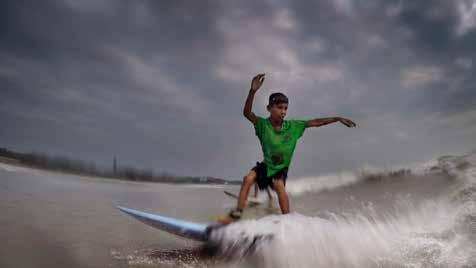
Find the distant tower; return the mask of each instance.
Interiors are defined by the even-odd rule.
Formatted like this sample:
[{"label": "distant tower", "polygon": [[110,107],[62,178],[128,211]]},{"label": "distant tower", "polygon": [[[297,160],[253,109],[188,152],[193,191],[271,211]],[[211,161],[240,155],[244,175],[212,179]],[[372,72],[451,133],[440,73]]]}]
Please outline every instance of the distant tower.
[{"label": "distant tower", "polygon": [[113,164],[113,173],[114,175],[117,174],[117,160],[115,156],[114,155]]}]

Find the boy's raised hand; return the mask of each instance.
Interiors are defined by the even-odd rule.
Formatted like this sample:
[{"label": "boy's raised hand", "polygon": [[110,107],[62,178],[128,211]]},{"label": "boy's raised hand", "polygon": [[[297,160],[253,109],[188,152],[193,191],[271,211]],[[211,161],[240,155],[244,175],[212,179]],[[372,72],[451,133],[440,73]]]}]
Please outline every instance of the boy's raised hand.
[{"label": "boy's raised hand", "polygon": [[354,122],[348,119],[344,118],[339,118],[339,122],[340,122],[350,128],[350,127],[354,127],[357,125]]},{"label": "boy's raised hand", "polygon": [[265,75],[266,74],[262,73],[257,75],[252,79],[251,86],[251,90],[256,92],[261,86],[263,84],[265,77]]}]

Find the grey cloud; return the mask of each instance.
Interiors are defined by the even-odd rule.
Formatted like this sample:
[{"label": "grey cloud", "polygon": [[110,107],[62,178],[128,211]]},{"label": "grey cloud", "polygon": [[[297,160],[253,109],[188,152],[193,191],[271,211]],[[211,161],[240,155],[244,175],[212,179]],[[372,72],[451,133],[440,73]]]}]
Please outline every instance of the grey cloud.
[{"label": "grey cloud", "polygon": [[[2,1],[0,9],[0,119],[7,127],[0,130],[1,146],[24,150],[34,149],[93,160],[108,166],[114,154],[124,163],[182,174],[212,175],[235,179],[242,176],[260,157],[261,152],[251,125],[241,114],[251,77],[258,71],[268,75],[264,86],[255,99],[254,112],[266,117],[265,102],[272,91],[284,91],[291,99],[289,118],[308,118],[337,115],[347,116],[357,120],[360,128],[349,130],[338,125],[308,130],[296,152],[292,174],[296,176],[360,167],[365,163],[381,165],[408,161],[410,152],[414,161],[445,150],[459,149],[474,145],[469,137],[475,130],[460,123],[457,127],[437,123],[439,118],[457,118],[457,122],[465,122],[462,118],[471,118],[476,98],[474,91],[475,29],[468,27],[461,33],[460,1],[381,1],[344,1],[342,5],[329,1],[298,2],[284,1],[197,2],[179,1],[33,1]],[[446,146],[435,148],[444,139]]]}]

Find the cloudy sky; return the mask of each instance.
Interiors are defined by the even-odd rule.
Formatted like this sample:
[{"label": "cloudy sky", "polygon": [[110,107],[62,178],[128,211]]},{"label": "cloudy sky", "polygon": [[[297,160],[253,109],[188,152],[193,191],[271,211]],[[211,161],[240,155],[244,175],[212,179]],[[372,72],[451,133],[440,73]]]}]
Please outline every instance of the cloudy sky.
[{"label": "cloudy sky", "polygon": [[476,150],[476,0],[404,1],[325,0],[319,1],[228,1],[62,0],[24,1],[9,0],[0,2],[0,147],[26,152],[35,151],[71,157],[109,166],[116,155],[120,164],[184,175],[206,175],[234,179],[240,179],[263,156],[252,126],[241,114],[252,76],[265,71],[267,77],[254,102],[254,113],[268,117],[265,107],[269,93],[280,91],[288,95],[290,102],[287,118],[308,119],[331,116],[349,117],[359,125],[350,129],[339,124],[307,129],[295,152],[290,176],[295,177],[356,169],[368,165],[380,167],[399,165],[426,160],[439,155]]}]

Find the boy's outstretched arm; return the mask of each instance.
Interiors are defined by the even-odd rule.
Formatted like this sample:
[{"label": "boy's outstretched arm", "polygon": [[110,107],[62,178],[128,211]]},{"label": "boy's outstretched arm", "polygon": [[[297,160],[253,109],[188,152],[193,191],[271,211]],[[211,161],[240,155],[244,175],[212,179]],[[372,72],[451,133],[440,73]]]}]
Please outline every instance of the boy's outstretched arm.
[{"label": "boy's outstretched arm", "polygon": [[337,122],[340,122],[350,128],[351,127],[355,127],[356,125],[354,122],[348,119],[339,117],[329,117],[327,118],[320,118],[309,120],[306,126],[307,127],[318,127]]},{"label": "boy's outstretched arm", "polygon": [[252,112],[252,107],[254,96],[257,91],[261,86],[264,81],[265,75],[264,73],[260,74],[259,74],[254,77],[251,83],[251,87],[247,98],[243,112],[243,115],[255,125],[257,123],[257,119],[256,115]]}]

